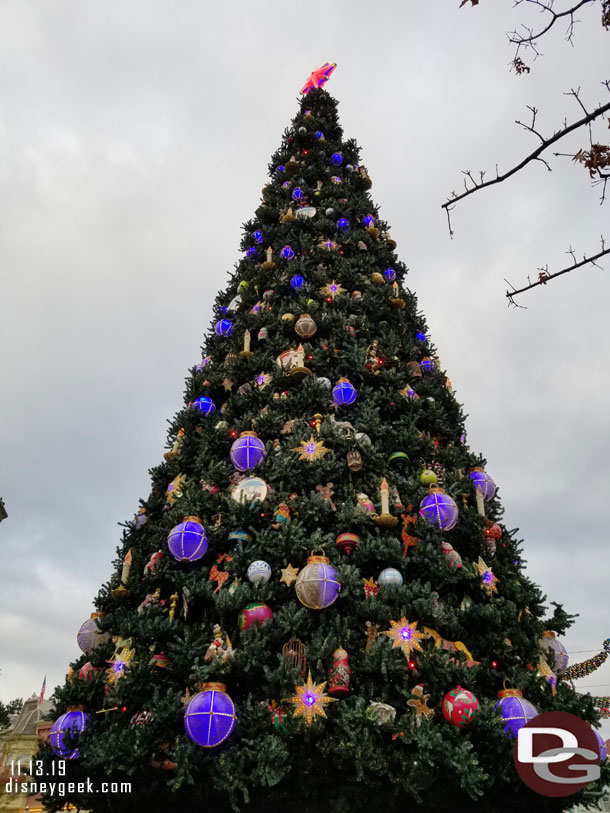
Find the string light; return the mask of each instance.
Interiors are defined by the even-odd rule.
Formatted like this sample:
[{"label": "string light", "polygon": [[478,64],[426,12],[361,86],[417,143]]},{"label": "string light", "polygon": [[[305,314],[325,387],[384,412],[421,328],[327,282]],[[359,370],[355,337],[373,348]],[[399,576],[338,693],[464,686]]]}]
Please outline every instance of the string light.
[{"label": "string light", "polygon": [[588,676],[601,667],[606,661],[610,652],[610,638],[603,641],[603,650],[593,657],[582,662],[570,666],[562,673],[561,678],[565,680],[576,680]]}]

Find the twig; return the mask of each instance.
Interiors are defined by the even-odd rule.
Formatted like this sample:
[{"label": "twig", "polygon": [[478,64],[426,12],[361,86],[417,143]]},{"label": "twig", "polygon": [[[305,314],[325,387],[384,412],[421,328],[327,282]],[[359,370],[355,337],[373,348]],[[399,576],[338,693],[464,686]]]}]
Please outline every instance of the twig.
[{"label": "twig", "polygon": [[507,282],[513,290],[507,290],[505,294],[509,301],[509,304],[516,305],[514,301],[515,296],[540,285],[544,285],[549,281],[585,265],[590,264],[597,268],[601,268],[596,261],[605,255],[610,254],[610,248],[605,248],[605,241],[602,235],[601,242],[602,249],[597,254],[587,257],[585,255],[581,261],[576,261],[574,250],[570,247],[567,253],[571,256],[574,261],[572,265],[557,272],[550,274],[548,272],[548,266],[537,269],[539,271],[538,280],[534,282],[530,282],[528,277],[529,284],[520,289],[515,289],[511,282]]},{"label": "twig", "polygon": [[[496,174],[495,178],[487,181],[483,181],[483,174],[481,174],[481,182],[477,183],[469,170],[462,173],[474,184],[468,188],[462,194],[454,195],[440,206],[446,209],[466,197],[483,188],[502,182],[518,172],[534,160],[542,160],[549,170],[548,163],[539,157],[546,149],[570,133],[594,120],[606,112],[610,110],[610,102],[598,107],[581,119],[557,132],[551,137],[543,140],[539,147],[531,153],[518,164],[504,174]],[[538,132],[534,130],[533,126],[517,121],[516,123],[542,138]],[[533,107],[528,109],[535,110]]]}]

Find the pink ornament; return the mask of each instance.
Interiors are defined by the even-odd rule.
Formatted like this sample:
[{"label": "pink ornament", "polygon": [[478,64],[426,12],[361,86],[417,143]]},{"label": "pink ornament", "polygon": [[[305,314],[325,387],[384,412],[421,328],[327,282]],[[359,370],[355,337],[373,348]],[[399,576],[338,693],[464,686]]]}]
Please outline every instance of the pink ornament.
[{"label": "pink ornament", "polygon": [[260,602],[253,602],[248,604],[240,613],[238,623],[240,630],[244,630],[256,624],[262,625],[266,621],[271,621],[274,615],[268,605]]}]

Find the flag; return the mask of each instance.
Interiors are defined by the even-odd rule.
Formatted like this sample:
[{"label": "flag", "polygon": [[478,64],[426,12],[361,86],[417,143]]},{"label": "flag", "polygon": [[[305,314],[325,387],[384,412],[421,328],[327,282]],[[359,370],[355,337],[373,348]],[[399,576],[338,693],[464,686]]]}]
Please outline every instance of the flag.
[{"label": "flag", "polygon": [[38,706],[42,703],[44,696],[46,688],[46,675],[45,675],[41,689],[40,695],[38,701]]}]

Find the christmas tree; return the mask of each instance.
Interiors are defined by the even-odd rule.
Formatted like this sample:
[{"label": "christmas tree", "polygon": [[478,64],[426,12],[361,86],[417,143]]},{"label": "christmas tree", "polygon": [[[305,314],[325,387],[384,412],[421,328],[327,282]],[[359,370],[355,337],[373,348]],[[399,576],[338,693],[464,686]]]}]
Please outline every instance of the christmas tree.
[{"label": "christmas tree", "polygon": [[[78,632],[82,655],[55,696],[55,726],[45,760],[67,757],[66,781],[132,782],[132,794],[76,794],[69,800],[83,810],[102,811],[461,811],[564,810],[565,800],[536,796],[519,780],[512,763],[515,730],[537,712],[562,709],[594,722],[600,719],[591,699],[578,696],[560,674],[568,664],[557,638],[571,622],[560,606],[545,620],[544,595],[526,576],[519,541],[501,522],[502,510],[484,460],[466,445],[463,415],[405,278],[407,271],[370,195],[371,182],[354,140],[344,140],[334,100],[322,86],[335,66],[325,65],[303,88],[299,110],[272,159],[259,208],[244,227],[243,256],[218,299],[201,360],[187,378],[184,409],[173,418],[164,462],[151,471],[152,489],[133,522],[126,525],[113,576],[98,594],[95,614]],[[67,799],[47,797],[47,809],[59,810]]]}]

